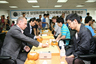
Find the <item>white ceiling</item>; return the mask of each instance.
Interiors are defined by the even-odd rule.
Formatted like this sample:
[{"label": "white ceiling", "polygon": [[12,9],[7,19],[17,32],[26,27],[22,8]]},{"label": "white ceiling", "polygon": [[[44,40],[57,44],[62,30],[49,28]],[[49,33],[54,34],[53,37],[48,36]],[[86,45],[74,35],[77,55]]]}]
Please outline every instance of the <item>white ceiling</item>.
[{"label": "white ceiling", "polygon": [[[28,3],[27,0],[5,0],[9,2],[10,3],[5,4],[1,4],[0,2],[0,9],[7,10],[20,10],[25,9],[23,10],[27,9],[95,9],[96,11],[96,1],[93,3],[85,3],[86,0],[69,0],[65,3],[57,3],[57,0],[36,0],[39,2],[37,3]],[[76,5],[80,5],[80,4],[84,5],[84,7],[78,8],[76,6]],[[37,8],[33,8],[32,5],[38,5],[41,7]],[[53,7],[56,5],[62,5],[62,7],[58,8]],[[16,6],[19,8],[13,9],[8,6]],[[2,0],[0,0],[0,1],[1,1]]]}]

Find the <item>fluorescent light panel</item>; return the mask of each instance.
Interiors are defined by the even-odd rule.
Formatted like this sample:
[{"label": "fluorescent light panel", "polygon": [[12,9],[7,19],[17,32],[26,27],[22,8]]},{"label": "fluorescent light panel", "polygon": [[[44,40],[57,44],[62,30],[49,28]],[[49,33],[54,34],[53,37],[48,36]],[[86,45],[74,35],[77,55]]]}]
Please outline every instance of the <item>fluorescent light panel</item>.
[{"label": "fluorescent light panel", "polygon": [[11,8],[19,8],[16,6],[8,6]]},{"label": "fluorescent light panel", "polygon": [[96,2],[96,0],[86,0],[88,1],[84,1],[87,2]]},{"label": "fluorescent light panel", "polygon": [[35,0],[27,0],[28,3],[37,3],[39,1]]},{"label": "fluorescent light panel", "polygon": [[62,5],[56,5],[53,7],[62,7]]},{"label": "fluorescent light panel", "polygon": [[67,0],[59,0],[56,2],[61,3],[63,3],[69,1]]},{"label": "fluorescent light panel", "polygon": [[39,6],[31,6],[34,7],[41,7]]},{"label": "fluorescent light panel", "polygon": [[10,2],[4,1],[0,1],[0,3],[8,3]]},{"label": "fluorescent light panel", "polygon": [[75,7],[85,7],[82,5],[78,5]]}]

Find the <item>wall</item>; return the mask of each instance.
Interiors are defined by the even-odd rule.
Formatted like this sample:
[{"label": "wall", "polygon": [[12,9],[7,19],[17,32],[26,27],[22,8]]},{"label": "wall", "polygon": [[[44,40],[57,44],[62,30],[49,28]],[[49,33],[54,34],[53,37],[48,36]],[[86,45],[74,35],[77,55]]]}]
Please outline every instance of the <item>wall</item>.
[{"label": "wall", "polygon": [[[87,9],[87,12],[91,13],[90,14],[91,17],[92,15],[93,20],[94,18],[96,22],[96,9]],[[0,18],[1,20],[1,15],[5,15],[5,19],[9,14],[10,17],[10,11],[6,10],[0,10]],[[16,19],[10,19],[12,22],[13,20],[16,21]],[[85,19],[84,17],[82,23],[84,23],[84,19]],[[28,18],[27,20],[29,20]]]},{"label": "wall", "polygon": [[92,18],[96,20],[96,8],[95,10],[89,9],[86,11],[90,13],[90,16],[92,16]]},{"label": "wall", "polygon": [[[88,11],[90,13],[90,17],[91,15],[92,17],[96,22],[96,9],[87,9],[87,13]],[[85,18],[82,18],[83,21],[81,22],[84,23]]]},{"label": "wall", "polygon": [[5,18],[7,18],[9,11],[7,10],[0,10],[0,18],[1,20],[1,15],[5,15]]}]

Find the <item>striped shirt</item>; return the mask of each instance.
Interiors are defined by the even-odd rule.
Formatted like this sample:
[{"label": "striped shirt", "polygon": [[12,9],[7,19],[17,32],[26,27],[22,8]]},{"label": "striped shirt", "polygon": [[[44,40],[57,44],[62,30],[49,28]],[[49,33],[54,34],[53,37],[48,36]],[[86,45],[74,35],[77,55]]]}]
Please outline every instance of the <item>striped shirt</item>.
[{"label": "striped shirt", "polygon": [[[70,39],[70,32],[68,28],[64,23],[61,28],[61,36],[66,36],[64,37]],[[67,46],[69,43],[69,41],[68,40],[65,41],[66,43]]]}]

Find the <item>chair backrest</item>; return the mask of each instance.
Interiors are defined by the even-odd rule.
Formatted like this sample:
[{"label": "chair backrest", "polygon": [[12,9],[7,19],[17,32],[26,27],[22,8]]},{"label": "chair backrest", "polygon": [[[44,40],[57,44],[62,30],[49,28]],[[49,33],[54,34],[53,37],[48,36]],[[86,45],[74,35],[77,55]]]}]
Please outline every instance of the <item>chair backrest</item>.
[{"label": "chair backrest", "polygon": [[96,53],[96,37],[93,37],[95,45],[95,55]]},{"label": "chair backrest", "polygon": [[1,49],[3,45],[4,40],[6,33],[4,32],[5,33],[0,33],[0,52],[1,54]]},{"label": "chair backrest", "polygon": [[75,35],[76,31],[76,30],[69,29],[70,31],[70,36],[71,38]]},{"label": "chair backrest", "polygon": [[1,33],[0,34],[0,39],[3,43],[6,35],[6,33],[5,32]]},{"label": "chair backrest", "polygon": [[72,45],[73,44],[72,39],[73,36],[75,36],[76,30],[69,29],[70,33],[70,35],[71,39],[69,44]]}]

